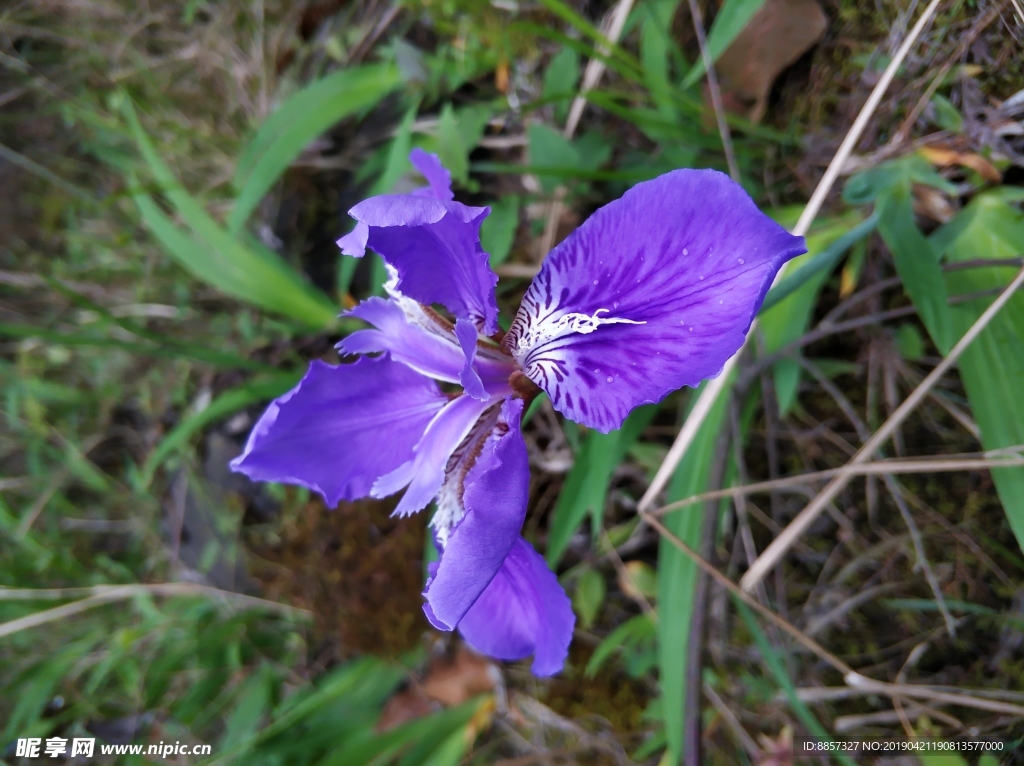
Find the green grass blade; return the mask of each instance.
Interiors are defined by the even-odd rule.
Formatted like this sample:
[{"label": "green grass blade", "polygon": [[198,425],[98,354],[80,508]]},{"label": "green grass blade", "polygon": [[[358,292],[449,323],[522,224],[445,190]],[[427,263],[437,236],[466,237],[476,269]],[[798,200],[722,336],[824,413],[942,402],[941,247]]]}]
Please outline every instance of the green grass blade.
[{"label": "green grass blade", "polygon": [[390,64],[367,64],[354,69],[342,70],[309,84],[291,96],[266,120],[242,154],[237,165],[234,182],[239,192],[228,223],[230,233],[238,233],[267,192],[295,159],[314,139],[340,120],[372,107],[401,83],[399,68]]},{"label": "green grass blade", "polygon": [[572,536],[589,513],[592,520],[592,531],[595,536],[600,532],[609,482],[616,467],[656,413],[654,407],[640,407],[630,414],[622,429],[606,434],[591,430],[585,437],[557,501],[549,526],[547,560],[551,567],[557,566]]},{"label": "green grass blade", "polygon": [[226,417],[252,404],[272,399],[284,393],[296,385],[301,377],[301,372],[289,372],[255,380],[221,394],[202,410],[182,420],[157,446],[148,457],[142,471],[141,482],[144,487],[148,487],[160,465],[174,452],[182,448],[192,436],[210,424]]},{"label": "green grass blade", "polygon": [[[739,612],[772,674],[783,691],[794,713],[812,735],[825,742],[832,742],[831,736],[828,731],[817,719],[804,701],[799,698],[794,684],[787,671],[781,658],[757,623],[756,619],[746,604],[734,599]],[[835,752],[836,759],[845,766],[856,766],[854,761],[840,752]]]},{"label": "green grass blade", "polygon": [[785,277],[767,294],[759,312],[764,313],[798,290],[814,277],[824,272],[826,276],[838,263],[844,254],[855,244],[870,234],[878,225],[878,214],[874,213],[844,233],[828,246],[815,248],[810,245],[814,235],[808,237],[808,253],[790,262],[787,266]]},{"label": "green grass blade", "polygon": [[283,314],[311,327],[328,327],[335,323],[337,308],[325,295],[314,288],[275,253],[264,247],[238,241],[218,225],[194,198],[183,189],[175,176],[162,160],[140,124],[130,101],[125,97],[122,104],[129,127],[140,151],[162,192],[198,240],[181,231],[146,194],[136,190],[132,195],[144,222],[172,256],[195,275],[234,296],[268,310]]},{"label": "green grass blade", "polygon": [[[659,543],[658,566],[659,662],[662,710],[667,742],[674,763],[678,761],[683,747],[683,712],[686,693],[685,685],[689,635],[699,571],[692,560],[664,538]],[[705,491],[718,436],[724,422],[726,397],[720,397],[700,428],[691,447],[676,471],[667,495],[670,502]],[[678,537],[693,548],[699,548],[703,519],[702,506],[696,506],[665,515],[664,524]]]}]

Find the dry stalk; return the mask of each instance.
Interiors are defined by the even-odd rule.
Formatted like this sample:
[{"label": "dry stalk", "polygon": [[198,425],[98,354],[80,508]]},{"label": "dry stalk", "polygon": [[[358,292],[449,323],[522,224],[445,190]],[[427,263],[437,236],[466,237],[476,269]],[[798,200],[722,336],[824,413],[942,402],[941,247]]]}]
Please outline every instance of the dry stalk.
[{"label": "dry stalk", "polygon": [[[850,462],[851,466],[867,463],[880,446],[884,444],[939,380],[956,362],[963,352],[987,326],[1024,282],[1024,269],[1021,269],[1012,281],[974,323],[946,356],[861,448]],[[809,503],[765,550],[741,579],[741,587],[749,592],[775,566],[786,552],[845,487],[850,480],[852,474],[841,474],[835,478]]]},{"label": "dry stalk", "polygon": [[[827,196],[900,66],[942,1],[932,0],[900,47],[869,96],[818,184],[793,230],[794,235],[802,236],[806,234],[821,208]],[[709,382],[696,400],[677,437],[638,506],[640,513],[649,510],[668,482],[696,436],[699,428],[726,387],[743,349],[741,348],[727,361],[718,377]],[[752,325],[751,332],[756,325],[756,320]]]}]

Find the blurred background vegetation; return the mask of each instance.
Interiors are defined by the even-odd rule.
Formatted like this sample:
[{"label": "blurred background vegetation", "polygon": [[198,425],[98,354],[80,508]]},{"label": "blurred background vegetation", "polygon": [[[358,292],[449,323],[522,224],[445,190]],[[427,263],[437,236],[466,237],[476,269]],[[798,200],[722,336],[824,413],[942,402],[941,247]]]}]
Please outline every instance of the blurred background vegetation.
[{"label": "blurred background vegetation", "polygon": [[[755,599],[865,676],[902,685],[907,694],[869,694],[719,587],[635,513],[693,398],[687,390],[635,412],[617,434],[588,433],[541,405],[525,429],[534,474],[526,533],[561,576],[579,617],[569,662],[561,676],[539,682],[523,664],[495,666],[430,628],[420,612],[426,514],[396,524],[385,501],[328,509],[295,487],[255,486],[226,469],[264,404],[296,383],[310,359],[338,360],[332,345],[351,328],[336,313],[381,289],[380,262],[340,258],[334,241],[351,226],[345,211],[361,198],[417,184],[406,158],[413,145],[437,152],[452,171],[459,200],[493,206],[482,237],[497,270],[505,326],[545,252],[596,208],[637,182],[678,167],[731,168],[762,207],[790,227],[924,4],[899,0],[729,0],[698,3],[724,111],[716,112],[689,3],[676,1],[498,0],[248,0],[8,0],[0,13],[0,756],[14,764],[17,736],[93,736],[106,743],[212,743],[208,764],[457,764],[792,763],[793,736],[1000,739],[1002,754],[878,759],[889,764],[1024,763],[1024,466],[1024,296],[1016,295],[885,445],[883,459],[946,456],[946,467],[857,478],[754,593]],[[1024,11],[1019,0],[942,1],[887,91],[808,237],[809,250],[770,299],[727,398],[714,410],[670,484],[665,500],[694,499],[663,522],[734,581],[821,484],[804,478],[743,492],[730,488],[841,467],[935,365],[1021,267],[1024,250]],[[985,456],[1009,461],[993,472],[975,464]]]}]

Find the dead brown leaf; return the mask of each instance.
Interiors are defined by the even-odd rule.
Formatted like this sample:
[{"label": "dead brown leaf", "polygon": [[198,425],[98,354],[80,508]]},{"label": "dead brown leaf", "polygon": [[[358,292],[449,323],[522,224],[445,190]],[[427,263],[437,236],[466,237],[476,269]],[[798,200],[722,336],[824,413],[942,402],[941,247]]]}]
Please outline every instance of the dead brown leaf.
[{"label": "dead brown leaf", "polygon": [[927,145],[918,150],[920,154],[933,164],[939,167],[947,167],[955,165],[972,169],[988,181],[994,183],[1000,183],[1002,179],[1001,173],[985,158],[975,152],[962,152],[947,146],[937,145]]},{"label": "dead brown leaf", "polygon": [[723,102],[729,111],[746,114],[749,119],[757,122],[763,117],[772,85],[780,73],[794,62],[822,38],[827,25],[827,18],[816,0],[768,0],[720,58],[716,66],[723,93]]},{"label": "dead brown leaf", "polygon": [[389,700],[377,725],[377,731],[387,731],[410,720],[429,714],[440,705],[447,707],[458,705],[474,697],[494,690],[497,676],[495,666],[486,659],[466,648],[460,647],[452,657],[442,656],[435,658],[430,664],[423,680],[412,684]]}]

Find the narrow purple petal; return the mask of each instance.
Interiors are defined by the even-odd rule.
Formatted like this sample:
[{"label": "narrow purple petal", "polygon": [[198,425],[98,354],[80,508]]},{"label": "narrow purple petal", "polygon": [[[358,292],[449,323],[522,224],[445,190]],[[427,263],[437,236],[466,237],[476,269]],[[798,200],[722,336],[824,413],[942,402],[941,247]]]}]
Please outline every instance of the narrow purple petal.
[{"label": "narrow purple petal", "polygon": [[337,243],[343,255],[358,257],[364,257],[369,233],[369,227],[364,222],[358,222],[352,232],[340,238]]},{"label": "narrow purple petal", "polygon": [[677,170],[631,188],[622,198],[603,207],[549,254],[528,292],[504,344],[521,364],[525,373],[549,394],[556,409],[570,419],[605,432],[616,429],[635,406],[658,401],[676,388],[691,386],[719,373],[727,360],[739,347],[777,272],[786,261],[805,251],[803,238],[793,236],[761,212],[741,187],[716,170]]},{"label": "narrow purple petal", "polygon": [[467,394],[477,399],[486,400],[490,398],[479,375],[474,366],[477,355],[477,343],[478,333],[476,327],[470,320],[459,318],[455,326],[455,333],[464,356],[464,364],[459,376],[459,381],[465,390]]},{"label": "narrow purple petal", "polygon": [[337,346],[344,354],[359,354],[389,352],[391,358],[414,369],[422,374],[435,379],[454,383],[459,381],[466,363],[465,355],[452,333],[436,323],[416,304],[409,301],[405,308],[394,300],[372,297],[357,306],[346,314],[363,320],[373,325],[375,329],[359,330],[344,338]]},{"label": "narrow purple petal", "polygon": [[539,676],[553,675],[561,670],[567,657],[575,620],[569,599],[542,557],[522,537],[517,537],[500,570],[459,623],[459,630],[469,644],[482,653],[503,660],[518,660],[533,654],[532,672]]},{"label": "narrow purple petal", "polygon": [[328,506],[369,495],[374,481],[412,459],[417,444],[436,415],[441,412],[447,400],[434,383],[401,364],[385,357],[336,366],[314,361],[299,386],[272,402],[252,431],[244,451],[230,466],[254,480],[298,484],[321,494]]},{"label": "narrow purple petal", "polygon": [[[468,396],[460,396],[447,404],[432,420],[410,459],[376,481],[372,488],[372,496],[385,497],[407,487],[406,491],[393,514],[404,516],[421,510],[436,496],[444,481],[446,467],[451,456],[489,404]],[[376,450],[392,438],[386,431],[377,435],[380,440]]]},{"label": "narrow purple petal", "polygon": [[413,193],[420,196],[432,196],[443,201],[453,200],[454,196],[451,190],[451,175],[443,166],[438,156],[427,152],[419,148],[414,148],[410,154],[409,159],[414,166],[425,178],[429,185],[424,188]]},{"label": "narrow purple petal", "polygon": [[445,630],[453,630],[494,578],[518,536],[525,518],[529,491],[529,467],[527,450],[520,430],[520,419],[523,407],[522,399],[509,399],[504,403],[498,429],[494,429],[463,481],[464,491],[462,499],[464,516],[451,533],[442,553],[439,567],[423,592],[429,606],[428,615],[435,626]]}]

